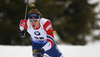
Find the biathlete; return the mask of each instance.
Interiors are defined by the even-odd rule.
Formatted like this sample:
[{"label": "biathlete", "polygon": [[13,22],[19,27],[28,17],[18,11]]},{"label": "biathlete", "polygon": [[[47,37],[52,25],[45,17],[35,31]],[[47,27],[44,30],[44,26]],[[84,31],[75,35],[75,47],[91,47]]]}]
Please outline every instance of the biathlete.
[{"label": "biathlete", "polygon": [[43,18],[41,14],[38,10],[39,9],[34,8],[36,7],[32,5],[31,7],[33,8],[29,11],[28,15],[28,19],[25,19],[21,20],[19,25],[21,26],[19,26],[20,30],[20,36],[23,37],[24,37],[25,32],[24,31],[25,28],[30,35],[32,40],[32,45],[33,57],[43,57],[44,52],[45,53],[52,57],[63,57],[62,53],[60,52],[54,41],[53,29],[51,23],[49,19],[47,19]]}]

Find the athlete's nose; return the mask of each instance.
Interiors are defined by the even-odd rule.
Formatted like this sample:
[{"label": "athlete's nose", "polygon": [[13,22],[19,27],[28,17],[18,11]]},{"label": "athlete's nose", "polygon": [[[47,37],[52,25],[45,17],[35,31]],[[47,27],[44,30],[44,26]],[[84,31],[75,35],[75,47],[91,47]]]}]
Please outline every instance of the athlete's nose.
[{"label": "athlete's nose", "polygon": [[35,23],[36,22],[32,22],[33,26]]}]

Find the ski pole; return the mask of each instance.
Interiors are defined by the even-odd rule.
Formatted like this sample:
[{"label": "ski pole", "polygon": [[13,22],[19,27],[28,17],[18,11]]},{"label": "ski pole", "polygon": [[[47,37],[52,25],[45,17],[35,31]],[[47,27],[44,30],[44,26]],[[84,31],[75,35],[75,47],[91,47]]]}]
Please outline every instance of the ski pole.
[{"label": "ski pole", "polygon": [[28,4],[28,0],[27,1],[26,6],[25,15],[24,19],[26,19],[27,14]]}]

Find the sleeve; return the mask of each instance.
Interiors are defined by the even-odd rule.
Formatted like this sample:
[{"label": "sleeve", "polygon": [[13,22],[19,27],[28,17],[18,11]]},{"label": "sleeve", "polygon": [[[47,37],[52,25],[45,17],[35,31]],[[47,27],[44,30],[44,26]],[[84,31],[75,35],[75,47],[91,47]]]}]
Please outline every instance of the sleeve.
[{"label": "sleeve", "polygon": [[26,30],[28,26],[27,27],[27,23],[28,19],[24,19],[20,21],[19,27],[22,32],[25,28]]},{"label": "sleeve", "polygon": [[49,50],[50,49],[54,46],[54,40],[53,29],[50,21],[48,21],[43,25],[45,32],[46,30],[47,36],[47,44],[43,47],[45,51]]}]

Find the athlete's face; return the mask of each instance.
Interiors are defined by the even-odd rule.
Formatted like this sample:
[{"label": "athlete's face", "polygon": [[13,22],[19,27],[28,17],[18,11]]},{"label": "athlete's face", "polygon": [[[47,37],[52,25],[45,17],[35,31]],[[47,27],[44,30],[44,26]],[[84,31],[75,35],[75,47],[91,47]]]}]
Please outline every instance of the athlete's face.
[{"label": "athlete's face", "polygon": [[39,19],[29,19],[30,22],[33,27],[37,26],[39,23]]}]

